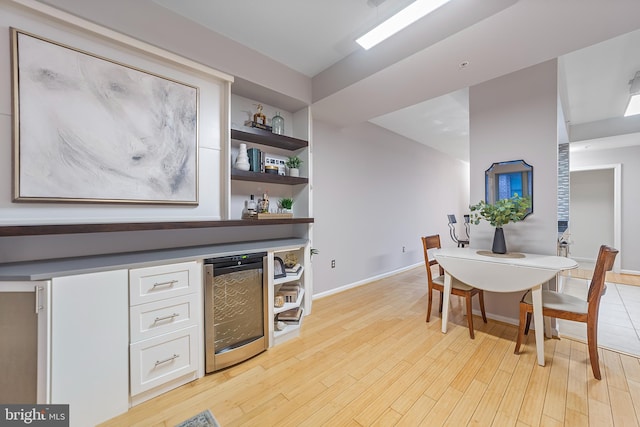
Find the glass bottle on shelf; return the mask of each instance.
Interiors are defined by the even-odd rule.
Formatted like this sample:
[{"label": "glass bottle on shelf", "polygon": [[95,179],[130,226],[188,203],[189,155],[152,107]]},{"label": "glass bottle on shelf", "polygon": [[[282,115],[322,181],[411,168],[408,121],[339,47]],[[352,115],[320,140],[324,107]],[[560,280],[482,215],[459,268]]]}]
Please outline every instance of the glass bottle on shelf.
[{"label": "glass bottle on shelf", "polygon": [[271,126],[272,124],[272,133],[280,135],[284,135],[284,121],[283,117],[280,116],[279,112],[276,112],[276,114],[272,119]]},{"label": "glass bottle on shelf", "polygon": [[250,213],[255,214],[257,209],[257,204],[254,198],[254,194],[250,195],[250,199],[247,204],[247,208]]}]

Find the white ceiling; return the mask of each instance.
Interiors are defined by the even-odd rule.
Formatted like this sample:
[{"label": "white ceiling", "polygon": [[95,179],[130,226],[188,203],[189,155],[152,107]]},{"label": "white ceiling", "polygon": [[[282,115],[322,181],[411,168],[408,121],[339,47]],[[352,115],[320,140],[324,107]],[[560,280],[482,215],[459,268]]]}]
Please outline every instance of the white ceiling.
[{"label": "white ceiling", "polygon": [[[369,2],[365,0],[325,0],[319,1],[297,0],[271,0],[267,1],[249,0],[222,1],[200,0],[153,0],[154,2],[233,40],[264,54],[310,77],[314,76],[358,49],[355,39],[374,26],[382,18],[388,17],[414,0],[376,0]],[[379,8],[374,5],[380,3]]]},{"label": "white ceiling", "polygon": [[[410,0],[325,0],[321,2],[277,0],[266,2],[249,0],[229,2],[202,0],[177,1],[171,0],[153,0],[158,4],[274,59],[312,78],[360,49],[353,40],[412,1]],[[640,30],[564,55],[560,59],[560,87],[565,118],[570,125],[586,125],[621,118],[628,96],[628,81],[640,68]],[[369,121],[408,138],[425,144],[463,160],[468,160],[469,131],[468,118],[468,90],[464,88],[369,119]],[[628,145],[640,139],[627,136],[619,139],[598,133],[597,140],[610,146],[615,144]],[[580,146],[597,147],[596,140]]]},{"label": "white ceiling", "polygon": [[640,138],[628,135],[640,131],[640,117],[621,119],[628,95],[628,81],[640,68],[640,6],[639,0],[454,0],[395,36],[368,51],[362,51],[354,39],[413,0],[233,0],[138,0],[135,7],[125,0],[111,0],[107,11],[102,0],[40,0],[76,11],[93,9],[93,18],[117,11],[122,14],[160,6],[267,56],[311,78],[314,117],[342,126],[368,121],[464,160],[468,160],[468,87],[559,56],[559,87],[565,118],[569,123],[569,141],[587,141],[590,148],[604,144],[630,144]]}]

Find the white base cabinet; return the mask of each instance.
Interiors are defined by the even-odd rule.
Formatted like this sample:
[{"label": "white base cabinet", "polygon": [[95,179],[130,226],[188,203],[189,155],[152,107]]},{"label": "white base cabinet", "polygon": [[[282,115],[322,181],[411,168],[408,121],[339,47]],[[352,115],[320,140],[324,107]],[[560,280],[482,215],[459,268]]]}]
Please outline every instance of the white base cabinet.
[{"label": "white base cabinet", "polygon": [[[267,333],[270,348],[299,334],[302,320],[279,326],[276,317],[285,311],[300,307],[306,316],[311,313],[312,277],[309,241],[301,239],[289,239],[276,242],[252,243],[250,247],[238,249],[237,245],[194,254],[190,249],[188,255],[176,251],[175,262],[165,258],[165,264],[149,264],[148,258],[141,260],[131,259],[131,265],[123,264],[117,269],[72,275],[88,268],[79,261],[76,266],[51,264],[52,272],[68,271],[67,276],[34,274],[27,265],[22,271],[4,272],[8,276],[18,276],[20,281],[4,278],[0,283],[0,297],[4,291],[5,302],[16,293],[34,293],[32,301],[37,307],[37,332],[32,321],[28,329],[37,340],[37,375],[27,379],[20,375],[12,377],[36,383],[37,403],[70,404],[70,426],[94,426],[124,413],[131,407],[198,378],[204,376],[203,261],[218,253],[244,253],[252,251],[264,251],[268,253],[266,274],[268,278]],[[274,257],[285,259],[296,258],[302,269],[285,277],[274,277]],[[299,284],[297,297],[291,296],[291,284]],[[284,295],[286,302],[276,307],[275,298]],[[9,323],[19,329],[20,317]]]},{"label": "white base cabinet", "polygon": [[195,261],[132,269],[129,272],[130,306],[129,310],[130,346],[130,404],[134,406],[178,386],[196,379],[204,374],[202,334],[202,261]]},{"label": "white base cabinet", "polygon": [[126,269],[56,278],[52,279],[51,296],[51,344],[50,375],[51,393],[50,404],[69,404],[70,426],[84,427],[98,424],[127,411],[129,406],[128,367],[128,272]]},{"label": "white base cabinet", "polygon": [[197,326],[190,327],[139,342],[131,344],[131,392],[132,396],[136,395],[182,377],[194,375],[197,371],[197,357],[198,345]]}]

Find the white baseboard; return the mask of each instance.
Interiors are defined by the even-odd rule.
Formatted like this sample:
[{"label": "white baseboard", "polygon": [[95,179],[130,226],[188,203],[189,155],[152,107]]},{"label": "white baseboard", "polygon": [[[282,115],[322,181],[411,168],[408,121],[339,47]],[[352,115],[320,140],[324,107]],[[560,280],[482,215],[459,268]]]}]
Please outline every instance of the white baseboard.
[{"label": "white baseboard", "polygon": [[[392,271],[375,276],[356,282],[313,295],[312,298],[313,300],[318,299],[342,292],[347,290],[367,284],[402,272],[410,270],[419,266],[424,266],[424,262],[419,263],[408,266]],[[425,284],[425,291],[426,289],[426,282]],[[425,275],[426,278],[426,272]]]},{"label": "white baseboard", "polygon": [[[486,312],[486,317],[489,319],[495,320],[504,323],[514,325],[517,327],[519,323],[519,319],[516,319],[490,313]],[[480,310],[475,310],[474,308],[473,313],[473,314],[481,318],[482,314],[481,314]]]},{"label": "white baseboard", "polygon": [[622,269],[621,272],[623,274],[636,275],[640,275],[640,271],[630,270]]}]

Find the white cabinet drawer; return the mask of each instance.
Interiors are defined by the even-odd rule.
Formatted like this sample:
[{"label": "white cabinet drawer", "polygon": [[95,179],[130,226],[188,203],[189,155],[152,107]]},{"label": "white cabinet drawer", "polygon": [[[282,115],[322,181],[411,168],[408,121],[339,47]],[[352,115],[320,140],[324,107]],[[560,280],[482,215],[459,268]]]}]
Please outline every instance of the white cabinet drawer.
[{"label": "white cabinet drawer", "polygon": [[199,263],[192,262],[174,264],[135,269],[130,269],[130,305],[135,305],[188,294],[195,291],[196,286],[199,286],[201,274],[197,269],[201,268]]},{"label": "white cabinet drawer", "polygon": [[131,366],[131,395],[135,395],[197,370],[197,354],[198,350],[197,325],[179,331],[132,344],[130,348]]},{"label": "white cabinet drawer", "polygon": [[130,308],[130,340],[132,343],[175,331],[193,325],[197,325],[197,318],[199,311],[196,306],[197,302],[197,296],[195,293],[166,300],[156,301],[151,303],[134,306]]}]

